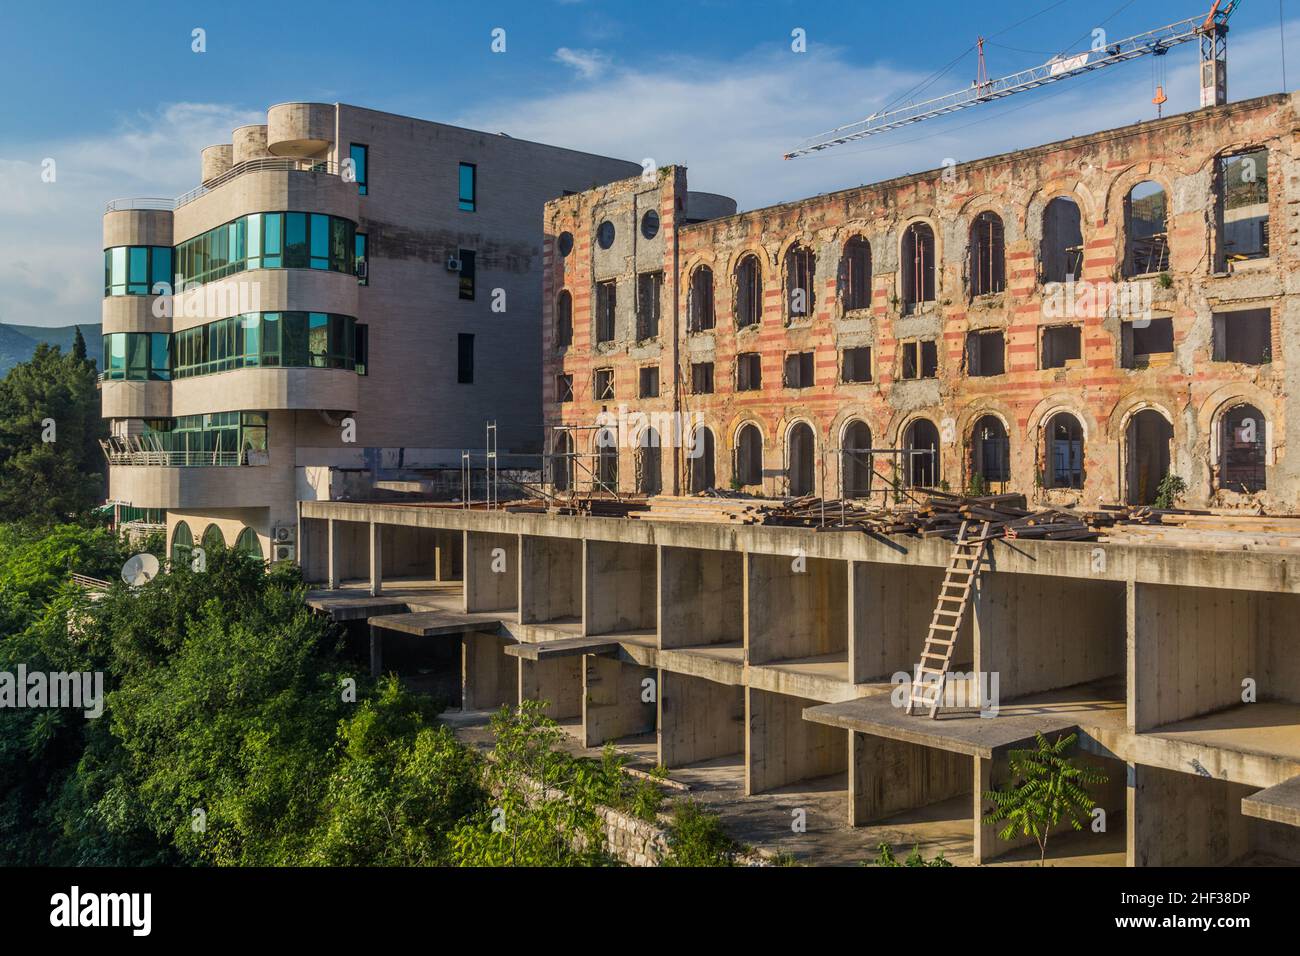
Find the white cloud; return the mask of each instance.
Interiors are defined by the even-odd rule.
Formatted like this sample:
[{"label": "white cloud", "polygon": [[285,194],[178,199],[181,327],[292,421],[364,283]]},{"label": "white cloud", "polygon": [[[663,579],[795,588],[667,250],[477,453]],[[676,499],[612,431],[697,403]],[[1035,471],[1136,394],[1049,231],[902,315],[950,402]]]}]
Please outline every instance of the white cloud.
[{"label": "white cloud", "polygon": [[[217,104],[177,103],[160,108],[157,112],[124,118],[110,134],[80,139],[5,145],[0,160],[0,214],[5,224],[0,233],[0,321],[11,324],[56,325],[99,322],[102,291],[102,217],[107,200],[126,196],[174,197],[199,184],[201,148],[230,140],[231,130],[243,124],[265,121],[265,115]],[[42,182],[43,160],[54,159],[55,182]]]},{"label": "white cloud", "polygon": [[[781,48],[755,51],[729,62],[660,57],[651,68],[610,66],[599,84],[489,104],[452,120],[476,128],[504,130],[515,136],[655,164],[679,163],[689,167],[692,188],[730,194],[744,210],[939,167],[950,157],[961,162],[1153,118],[1149,69],[1139,61],[806,157],[784,162],[782,154],[810,136],[864,118],[928,76],[926,71],[880,62],[868,65],[850,64],[837,49],[815,46],[802,56]],[[1234,32],[1230,46],[1229,90],[1234,101],[1279,90],[1280,83],[1277,28]],[[1188,43],[1168,55],[1166,115],[1198,108],[1197,45]],[[960,66],[924,94],[927,98],[963,85]],[[1288,23],[1288,49],[1300,49],[1300,23]]]},{"label": "white cloud", "polygon": [[574,69],[582,79],[594,79],[606,70],[610,64],[610,56],[598,50],[573,49],[566,47],[556,49],[554,56],[554,60]]}]

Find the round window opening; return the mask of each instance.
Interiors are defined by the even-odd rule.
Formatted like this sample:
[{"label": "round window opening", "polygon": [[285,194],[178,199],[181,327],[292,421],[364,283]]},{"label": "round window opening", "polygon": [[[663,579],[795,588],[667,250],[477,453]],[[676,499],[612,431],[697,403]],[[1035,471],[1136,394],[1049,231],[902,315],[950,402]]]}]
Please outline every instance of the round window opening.
[{"label": "round window opening", "polygon": [[558,248],[561,256],[566,257],[570,254],[573,248],[574,241],[573,236],[570,232],[565,231],[561,233],[558,239]]},{"label": "round window opening", "polygon": [[597,240],[601,249],[609,249],[613,244],[615,236],[615,229],[613,224],[608,219],[600,224],[597,231]]},{"label": "round window opening", "polygon": [[641,221],[641,230],[645,239],[652,239],[659,233],[660,221],[659,214],[654,210],[649,210],[644,215]]}]

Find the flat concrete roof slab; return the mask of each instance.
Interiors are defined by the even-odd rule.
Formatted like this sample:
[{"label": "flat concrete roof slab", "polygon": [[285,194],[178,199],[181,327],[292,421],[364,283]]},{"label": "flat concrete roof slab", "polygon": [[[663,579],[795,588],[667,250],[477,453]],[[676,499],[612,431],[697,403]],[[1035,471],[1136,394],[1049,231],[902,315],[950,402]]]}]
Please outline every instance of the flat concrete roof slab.
[{"label": "flat concrete roof slab", "polygon": [[329,614],[334,620],[340,622],[372,618],[378,615],[395,614],[405,612],[408,606],[404,600],[383,596],[376,597],[352,595],[347,597],[337,596],[340,592],[324,592],[320,593],[309,593],[306,600],[307,605],[315,610]]},{"label": "flat concrete roof slab", "polygon": [[1006,714],[985,718],[975,713],[945,713],[941,708],[937,717],[932,719],[920,712],[910,715],[892,703],[892,694],[881,694],[837,703],[820,705],[804,709],[803,718],[810,721],[951,752],[991,759],[996,750],[1033,740],[1036,733],[1050,734],[1075,729],[1077,723],[1068,717],[1049,714]]},{"label": "flat concrete roof slab", "polygon": [[533,643],[523,643],[509,646],[504,649],[506,654],[533,661],[590,654],[616,654],[621,648],[619,642],[606,636],[589,636],[585,637],[566,638]]},{"label": "flat concrete roof slab", "polygon": [[1300,826],[1300,775],[1284,782],[1258,792],[1242,800],[1242,811],[1244,815],[1292,826]]},{"label": "flat concrete roof slab", "polygon": [[372,626],[420,637],[455,635],[484,631],[494,632],[500,629],[501,619],[491,614],[459,614],[441,611],[424,611],[385,615],[371,618],[370,622]]}]

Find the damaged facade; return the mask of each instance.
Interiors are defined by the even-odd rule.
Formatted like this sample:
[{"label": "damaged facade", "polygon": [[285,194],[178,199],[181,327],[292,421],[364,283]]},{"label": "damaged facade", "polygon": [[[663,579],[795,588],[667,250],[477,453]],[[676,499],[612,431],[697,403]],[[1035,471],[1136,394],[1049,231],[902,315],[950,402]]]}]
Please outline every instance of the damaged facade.
[{"label": "damaged facade", "polygon": [[[1099,133],[1049,145],[735,215],[723,198],[688,192],[685,168],[669,167],[547,203],[544,224],[544,407],[554,484],[679,493],[730,487],[766,495],[891,496],[893,485],[1019,491],[1055,504],[1153,503],[1167,474],[1185,481],[1184,505],[1255,506],[1278,512],[1300,507],[1300,460],[1286,455],[1289,436],[1300,424],[1287,399],[1300,352],[1291,282],[1296,260],[1296,99],[1274,95]],[[683,431],[684,452],[663,429]]]}]

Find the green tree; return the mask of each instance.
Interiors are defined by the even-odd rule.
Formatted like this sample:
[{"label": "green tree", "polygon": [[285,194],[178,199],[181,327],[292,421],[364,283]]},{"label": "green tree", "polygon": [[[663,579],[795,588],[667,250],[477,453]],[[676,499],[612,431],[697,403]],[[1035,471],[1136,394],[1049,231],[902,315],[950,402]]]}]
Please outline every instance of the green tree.
[{"label": "green tree", "polygon": [[94,363],[41,343],[30,361],[16,365],[0,383],[0,521],[28,520],[45,525],[84,513],[103,500],[105,493],[105,465],[97,441],[108,434],[105,421],[101,418]]},{"label": "green tree", "polygon": [[83,362],[87,360],[87,350],[85,340],[79,325],[75,327],[75,335],[73,347],[73,354],[75,358]]},{"label": "green tree", "polygon": [[983,797],[993,805],[983,819],[986,824],[1006,823],[998,835],[1004,840],[1010,840],[1016,831],[1034,839],[1040,851],[1040,866],[1044,865],[1047,843],[1052,830],[1065,820],[1075,831],[1080,830],[1096,804],[1087,792],[1087,785],[1104,783],[1108,778],[1100,769],[1076,764],[1068,754],[1077,739],[1077,733],[1061,736],[1051,743],[1039,732],[1036,749],[1014,749],[1008,752],[1008,765],[1011,778],[1005,789],[985,791]]}]

